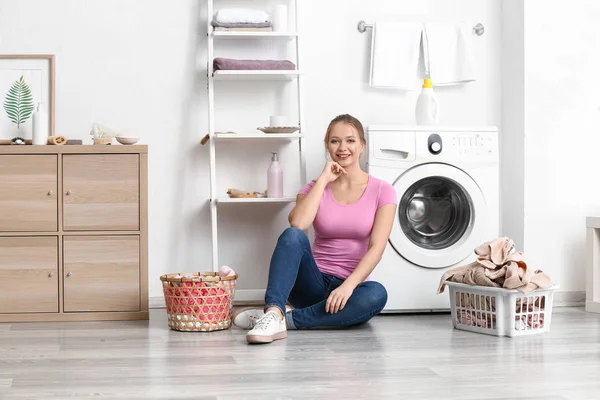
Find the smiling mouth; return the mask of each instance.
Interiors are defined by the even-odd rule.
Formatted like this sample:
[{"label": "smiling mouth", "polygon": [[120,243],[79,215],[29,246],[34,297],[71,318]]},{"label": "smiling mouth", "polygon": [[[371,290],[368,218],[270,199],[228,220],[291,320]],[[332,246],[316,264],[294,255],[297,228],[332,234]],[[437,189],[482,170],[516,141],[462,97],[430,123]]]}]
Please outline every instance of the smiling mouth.
[{"label": "smiling mouth", "polygon": [[350,154],[338,154],[337,157],[342,160],[344,160],[348,158],[349,156],[350,158]]}]

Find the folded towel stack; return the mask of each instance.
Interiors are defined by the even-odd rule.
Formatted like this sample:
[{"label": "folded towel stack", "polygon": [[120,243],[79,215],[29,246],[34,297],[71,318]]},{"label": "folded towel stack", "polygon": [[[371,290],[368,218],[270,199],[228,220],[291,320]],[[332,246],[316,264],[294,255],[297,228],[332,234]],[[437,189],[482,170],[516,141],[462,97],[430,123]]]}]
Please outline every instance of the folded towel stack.
[{"label": "folded towel stack", "polygon": [[[272,31],[272,23],[268,14],[265,11],[248,8],[232,7],[234,8],[223,8],[217,11],[211,24],[216,31]],[[296,70],[295,64],[287,60],[244,60],[218,57],[213,60],[213,67],[215,71],[220,70]]]},{"label": "folded towel stack", "polygon": [[224,8],[217,11],[212,22],[212,25],[216,31],[272,31],[272,24],[267,13],[261,10],[257,10],[248,8],[242,8],[236,7],[234,8]]},{"label": "folded towel stack", "polygon": [[218,70],[295,70],[295,64],[287,60],[242,60],[218,57],[213,60],[213,67],[215,71]]}]

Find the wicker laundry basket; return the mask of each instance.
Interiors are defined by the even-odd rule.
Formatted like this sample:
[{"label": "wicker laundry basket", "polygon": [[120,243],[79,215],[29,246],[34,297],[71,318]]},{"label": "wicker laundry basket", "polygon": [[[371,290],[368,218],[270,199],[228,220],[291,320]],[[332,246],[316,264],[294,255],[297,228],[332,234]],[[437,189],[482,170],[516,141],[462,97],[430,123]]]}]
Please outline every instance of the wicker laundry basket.
[{"label": "wicker laundry basket", "polygon": [[454,328],[474,332],[498,336],[507,336],[511,337],[538,334],[549,331],[551,322],[554,291],[560,287],[556,285],[550,288],[538,290],[525,294],[518,291],[499,288],[468,285],[449,281],[444,283],[449,287],[452,320]]},{"label": "wicker laundry basket", "polygon": [[164,274],[160,278],[162,283],[168,318],[168,324],[171,329],[182,331],[211,331],[227,329],[231,326],[231,318],[237,275],[222,277],[213,272],[189,272],[183,273]]}]

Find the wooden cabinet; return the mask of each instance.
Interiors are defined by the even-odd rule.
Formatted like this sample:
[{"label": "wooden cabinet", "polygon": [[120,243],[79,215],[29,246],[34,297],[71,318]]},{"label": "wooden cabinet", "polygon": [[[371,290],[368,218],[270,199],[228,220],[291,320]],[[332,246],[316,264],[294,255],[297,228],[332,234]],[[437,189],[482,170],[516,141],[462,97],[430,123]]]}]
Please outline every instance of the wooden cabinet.
[{"label": "wooden cabinet", "polygon": [[58,241],[56,235],[46,237],[0,237],[0,313],[46,313],[51,312],[55,313],[59,312],[58,301],[59,296],[58,273]]},{"label": "wooden cabinet", "polygon": [[89,145],[27,146],[0,146],[0,322],[148,319],[147,226],[147,146],[141,145],[128,146],[114,145],[109,146]]},{"label": "wooden cabinet", "polygon": [[57,217],[57,159],[57,155],[15,155],[0,156],[0,231],[49,231],[56,232],[58,228]]},{"label": "wooden cabinet", "polygon": [[138,154],[91,154],[89,155],[63,155],[63,190],[64,194],[63,207],[64,230],[139,230],[139,158]]},{"label": "wooden cabinet", "polygon": [[126,236],[64,236],[63,274],[64,278],[64,312],[99,311],[140,311],[139,237],[134,235]]}]

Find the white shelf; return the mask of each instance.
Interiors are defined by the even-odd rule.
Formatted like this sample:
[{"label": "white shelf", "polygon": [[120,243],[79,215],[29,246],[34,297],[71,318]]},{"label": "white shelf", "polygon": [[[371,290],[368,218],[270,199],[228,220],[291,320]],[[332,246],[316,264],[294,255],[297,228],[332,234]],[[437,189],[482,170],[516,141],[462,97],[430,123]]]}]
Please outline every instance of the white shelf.
[{"label": "white shelf", "polygon": [[291,203],[296,201],[296,198],[292,197],[274,198],[235,198],[224,197],[215,199],[215,203]]},{"label": "white shelf", "polygon": [[[296,196],[279,198],[231,198],[219,189],[216,158],[217,152],[232,147],[238,150],[249,146],[261,148],[265,147],[282,146],[289,150],[297,146],[298,168],[300,184],[306,184],[306,146],[304,142],[306,135],[301,129],[290,133],[265,133],[256,128],[263,128],[256,125],[246,125],[246,129],[219,129],[215,127],[215,93],[224,88],[226,95],[231,96],[238,91],[243,91],[245,95],[252,96],[255,90],[269,94],[274,91],[283,106],[270,108],[266,103],[264,113],[285,113],[291,118],[297,118],[297,126],[304,126],[303,86],[304,72],[300,64],[300,39],[303,35],[297,31],[300,0],[291,0],[289,6],[294,13],[287,32],[277,32],[262,30],[214,30],[211,19],[214,14],[216,0],[207,0],[206,19],[207,30],[206,39],[207,45],[206,54],[208,118],[208,135],[203,136],[200,143],[208,145],[210,169],[210,194],[206,200],[210,210],[211,225],[212,263],[213,271],[217,272],[221,264],[219,260],[219,213],[231,213],[240,208],[265,208],[265,212],[273,211],[281,221],[281,229],[290,225],[280,214],[281,208],[293,206],[296,201]],[[229,42],[247,46],[241,46],[242,51],[235,59],[263,59],[268,57],[263,50],[275,49],[285,53],[287,58],[296,65],[287,67],[295,69],[281,70],[258,70],[254,69],[234,70],[214,70],[214,60],[219,51],[215,52],[217,46],[229,47]],[[251,290],[254,299],[264,298],[264,288]],[[266,206],[247,205],[251,203],[262,203]],[[256,86],[251,91],[246,85]],[[287,97],[291,102],[287,108]],[[251,55],[245,50],[252,50]],[[235,186],[236,182],[229,182]]]},{"label": "white shelf", "polygon": [[263,133],[241,134],[235,134],[217,133],[214,138],[221,140],[225,139],[228,140],[258,139],[290,139],[288,140],[298,139],[303,137],[303,135],[296,133],[289,134],[287,133],[269,134]]},{"label": "white shelf", "polygon": [[213,31],[211,35],[215,37],[236,38],[286,38],[290,39],[298,36],[298,34],[294,32],[275,32],[269,31],[265,32],[259,31]]},{"label": "white shelf", "polygon": [[296,78],[300,75],[300,71],[296,70],[217,70],[213,72],[213,79],[216,80],[292,80]]}]

